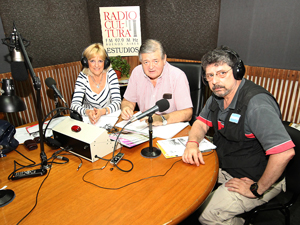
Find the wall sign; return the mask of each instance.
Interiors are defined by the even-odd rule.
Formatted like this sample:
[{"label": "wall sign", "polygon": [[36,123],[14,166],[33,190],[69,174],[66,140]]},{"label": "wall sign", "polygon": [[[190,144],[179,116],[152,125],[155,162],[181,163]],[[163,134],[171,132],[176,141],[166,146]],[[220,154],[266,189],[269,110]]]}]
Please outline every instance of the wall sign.
[{"label": "wall sign", "polygon": [[99,7],[101,28],[102,34],[103,45],[110,57],[111,56],[119,56],[117,55],[126,56],[138,56],[138,51],[141,45],[141,38],[140,15],[140,6],[127,6],[125,7]]}]

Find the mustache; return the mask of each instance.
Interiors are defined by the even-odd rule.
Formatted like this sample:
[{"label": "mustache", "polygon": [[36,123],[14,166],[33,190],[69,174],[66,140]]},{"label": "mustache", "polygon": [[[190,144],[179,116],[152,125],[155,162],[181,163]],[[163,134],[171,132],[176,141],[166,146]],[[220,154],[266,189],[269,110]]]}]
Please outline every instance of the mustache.
[{"label": "mustache", "polygon": [[218,88],[225,88],[225,86],[218,85],[214,85],[212,88],[212,90],[214,90]]}]

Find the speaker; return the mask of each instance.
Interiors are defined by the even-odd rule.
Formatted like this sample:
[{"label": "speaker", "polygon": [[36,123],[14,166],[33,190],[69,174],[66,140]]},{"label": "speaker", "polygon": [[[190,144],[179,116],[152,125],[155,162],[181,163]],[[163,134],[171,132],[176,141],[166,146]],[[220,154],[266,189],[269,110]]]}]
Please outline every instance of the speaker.
[{"label": "speaker", "polygon": [[[235,62],[234,66],[232,68],[233,74],[235,79],[237,80],[241,80],[243,77],[245,73],[245,67],[243,61],[240,59],[238,54],[234,51],[228,48],[223,48],[220,50],[222,50],[229,54],[230,59]],[[208,83],[205,79],[205,71],[202,66],[202,80],[205,85],[208,85]]]},{"label": "speaker", "polygon": [[[61,146],[65,148],[70,147],[72,148],[70,152],[83,158],[89,161],[94,162],[99,159],[94,156],[103,157],[112,152],[114,147],[115,141],[111,141],[107,132],[105,129],[73,119],[69,117],[65,117],[67,118],[61,122],[52,129],[54,139],[61,143]],[[75,125],[77,129],[74,129]]]},{"label": "speaker", "polygon": [[[84,53],[85,49],[82,53],[82,55],[81,62],[83,67],[88,68],[89,68],[88,61],[88,60],[84,55]],[[104,63],[104,69],[106,69],[110,66],[111,62],[109,57],[106,51],[105,50],[106,56]]]}]

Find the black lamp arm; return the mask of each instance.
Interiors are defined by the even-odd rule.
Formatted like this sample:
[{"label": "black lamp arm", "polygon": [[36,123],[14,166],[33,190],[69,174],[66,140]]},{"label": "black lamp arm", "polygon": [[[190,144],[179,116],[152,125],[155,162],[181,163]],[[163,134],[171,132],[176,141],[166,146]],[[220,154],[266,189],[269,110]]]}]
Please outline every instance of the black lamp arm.
[{"label": "black lamp arm", "polygon": [[36,107],[36,111],[38,119],[39,126],[40,144],[41,151],[40,155],[42,163],[42,167],[47,165],[47,157],[44,150],[44,142],[43,131],[42,116],[41,97],[41,83],[40,79],[36,75],[34,71],[30,61],[27,53],[21,36],[18,32],[14,23],[14,31],[16,35],[18,38],[19,44],[27,66],[29,70],[33,83],[33,85],[36,91],[36,98],[37,102]]}]

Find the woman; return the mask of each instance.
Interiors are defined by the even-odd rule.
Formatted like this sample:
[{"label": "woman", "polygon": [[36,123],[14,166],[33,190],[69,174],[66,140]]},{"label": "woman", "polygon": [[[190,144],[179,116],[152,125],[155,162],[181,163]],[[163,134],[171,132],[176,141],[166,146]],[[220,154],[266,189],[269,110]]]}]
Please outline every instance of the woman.
[{"label": "woman", "polygon": [[75,89],[71,105],[71,109],[75,110],[83,116],[88,116],[92,124],[94,124],[99,120],[101,116],[114,112],[120,109],[121,99],[119,85],[117,75],[110,65],[110,60],[102,44],[96,43],[87,47],[83,52],[81,61],[84,68],[80,73],[75,84]]}]

